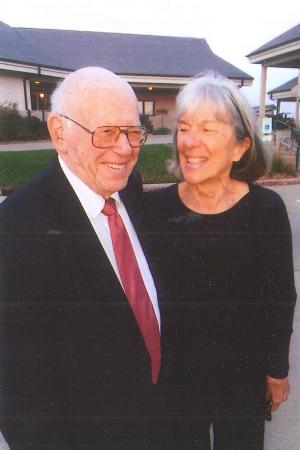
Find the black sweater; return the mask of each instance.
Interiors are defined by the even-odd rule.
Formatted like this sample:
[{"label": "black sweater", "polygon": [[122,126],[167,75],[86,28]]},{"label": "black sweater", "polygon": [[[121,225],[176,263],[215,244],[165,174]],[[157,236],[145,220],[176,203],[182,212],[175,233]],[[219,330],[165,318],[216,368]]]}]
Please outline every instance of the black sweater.
[{"label": "black sweater", "polygon": [[294,281],[290,226],[285,207],[280,197],[272,191],[258,186],[250,186],[250,192],[229,210],[218,214],[199,214],[188,209],[179,198],[177,184],[166,188],[145,193],[145,202],[152,225],[148,238],[149,251],[159,293],[162,319],[165,371],[168,382],[173,379],[177,385],[180,379],[187,386],[199,386],[200,380],[204,389],[223,389],[224,385],[235,385],[247,378],[247,386],[240,384],[240,392],[261,385],[261,394],[266,372],[273,377],[282,378],[288,375],[288,354],[296,295]]}]

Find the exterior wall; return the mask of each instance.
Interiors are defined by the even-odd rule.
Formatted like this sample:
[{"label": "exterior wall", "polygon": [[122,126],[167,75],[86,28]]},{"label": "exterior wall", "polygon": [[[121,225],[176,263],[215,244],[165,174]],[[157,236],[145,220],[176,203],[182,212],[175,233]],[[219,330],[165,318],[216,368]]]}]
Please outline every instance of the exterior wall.
[{"label": "exterior wall", "polygon": [[175,123],[175,104],[176,94],[165,94],[161,93],[163,94],[158,95],[155,102],[155,112],[161,108],[167,109],[168,113],[162,117],[158,114],[151,119],[153,122],[154,128],[160,128],[162,124],[163,119],[163,125],[171,130],[173,130]]},{"label": "exterior wall", "polygon": [[[137,93],[138,100],[147,101],[154,101],[154,115],[149,116],[154,129],[160,128],[162,120],[161,115],[157,114],[156,111],[163,108],[169,112],[165,115],[163,115],[163,126],[172,130],[174,126],[174,116],[176,92],[171,92],[165,93],[160,89],[156,89],[154,85],[153,92]],[[16,103],[19,111],[24,115],[28,114],[25,108],[24,90],[23,79],[21,76],[0,73],[0,104]],[[27,79],[26,84],[28,108],[31,110],[31,115],[37,117],[41,120],[46,120],[49,113],[46,109],[45,111],[39,110],[32,110],[30,92],[30,87]]]},{"label": "exterior wall", "polygon": [[14,76],[4,75],[0,72],[0,104],[16,103],[19,111],[24,114],[26,113],[24,95],[23,79],[19,76]]},{"label": "exterior wall", "polygon": [[176,93],[171,93],[155,92],[155,86],[153,91],[148,93],[137,93],[138,100],[145,101],[154,101],[154,111],[155,115],[149,117],[153,125],[153,128],[156,129],[161,127],[161,115],[155,113],[161,108],[167,109],[168,113],[169,114],[163,115],[163,126],[173,130],[174,125],[175,121],[175,105]]}]

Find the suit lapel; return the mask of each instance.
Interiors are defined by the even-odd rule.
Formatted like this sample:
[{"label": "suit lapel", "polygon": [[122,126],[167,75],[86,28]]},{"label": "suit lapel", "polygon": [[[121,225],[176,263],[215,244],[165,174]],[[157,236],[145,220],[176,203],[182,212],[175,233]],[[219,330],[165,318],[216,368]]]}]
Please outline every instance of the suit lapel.
[{"label": "suit lapel", "polygon": [[100,280],[103,284],[103,276],[105,276],[108,283],[122,296],[123,291],[107,256],[101,244],[98,239],[92,226],[75,192],[63,172],[57,158],[49,168],[47,179],[48,191],[51,198],[51,206],[55,211],[57,222],[58,233],[63,233],[65,241],[77,262],[81,266],[81,270],[85,272],[85,278],[88,282],[90,286],[98,286]]},{"label": "suit lapel", "polygon": [[143,214],[143,188],[142,179],[140,173],[135,169],[134,169],[128,181],[127,187],[120,192],[120,196],[125,206],[129,216],[132,222],[137,233],[143,228],[144,215]]},{"label": "suit lapel", "polygon": [[[137,334],[139,334],[139,330],[129,304],[122,287],[102,246],[78,198],[69,182],[63,172],[59,164],[58,159],[48,167],[47,187],[51,200],[51,207],[54,208],[57,219],[57,232],[63,234],[62,244],[69,247],[65,250],[72,256],[68,259],[74,259],[69,263],[76,263],[84,274],[83,278],[85,286],[82,288],[86,290],[85,296],[95,302],[100,301],[110,303],[115,302],[119,307],[114,309],[115,314],[119,315],[120,320],[134,329]],[[138,216],[128,193],[124,191],[121,195],[128,209],[129,215]]]}]

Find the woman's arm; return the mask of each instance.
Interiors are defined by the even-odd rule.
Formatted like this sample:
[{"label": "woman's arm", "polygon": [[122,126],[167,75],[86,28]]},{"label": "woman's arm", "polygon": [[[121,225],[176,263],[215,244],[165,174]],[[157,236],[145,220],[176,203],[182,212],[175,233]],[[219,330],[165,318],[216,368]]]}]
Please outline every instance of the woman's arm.
[{"label": "woman's arm", "polygon": [[289,394],[290,388],[289,382],[287,377],[289,368],[289,353],[290,339],[292,332],[293,318],[296,295],[294,280],[293,258],[292,251],[292,238],[290,225],[285,206],[281,198],[277,195],[273,193],[272,198],[268,205],[265,215],[268,231],[264,236],[266,253],[265,258],[264,270],[268,286],[268,294],[270,305],[267,320],[267,328],[269,336],[268,342],[266,388],[266,400],[272,404],[270,408],[273,412],[279,407],[281,403],[287,400]]}]

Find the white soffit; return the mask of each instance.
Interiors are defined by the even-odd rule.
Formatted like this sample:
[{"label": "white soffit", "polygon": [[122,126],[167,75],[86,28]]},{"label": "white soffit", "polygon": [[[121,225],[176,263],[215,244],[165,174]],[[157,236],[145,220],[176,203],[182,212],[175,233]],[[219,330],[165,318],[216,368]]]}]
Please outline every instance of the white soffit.
[{"label": "white soffit", "polygon": [[63,70],[40,67],[36,65],[31,65],[24,63],[25,64],[10,62],[0,61],[0,70],[5,70],[17,72],[27,73],[41,75],[51,76],[57,78],[64,78],[71,72],[69,71],[63,71]]},{"label": "white soffit", "polygon": [[[124,75],[120,74],[120,76],[128,82],[138,86],[145,87],[152,84],[157,87],[161,87],[163,88],[168,86],[173,88],[180,87],[186,84],[194,78],[192,77],[176,77],[150,76],[128,75]],[[240,86],[243,81],[243,86],[251,86],[253,81],[251,80],[231,79],[234,83]]]},{"label": "white soffit", "polygon": [[38,68],[39,67],[30,65],[17,63],[0,61],[0,69],[5,70],[17,72],[23,72],[37,74],[38,72]]},{"label": "white soffit", "polygon": [[[134,75],[126,75],[120,74],[120,76],[130,83],[137,86],[144,87],[151,85],[155,85],[155,87],[168,88],[166,87],[175,88],[179,88],[189,82],[193,77],[150,76]],[[0,69],[4,70],[34,74],[48,76],[56,78],[65,78],[71,71],[56,69],[33,65],[10,62],[0,61]],[[252,80],[231,79],[234,83],[240,86],[252,86]]]}]

